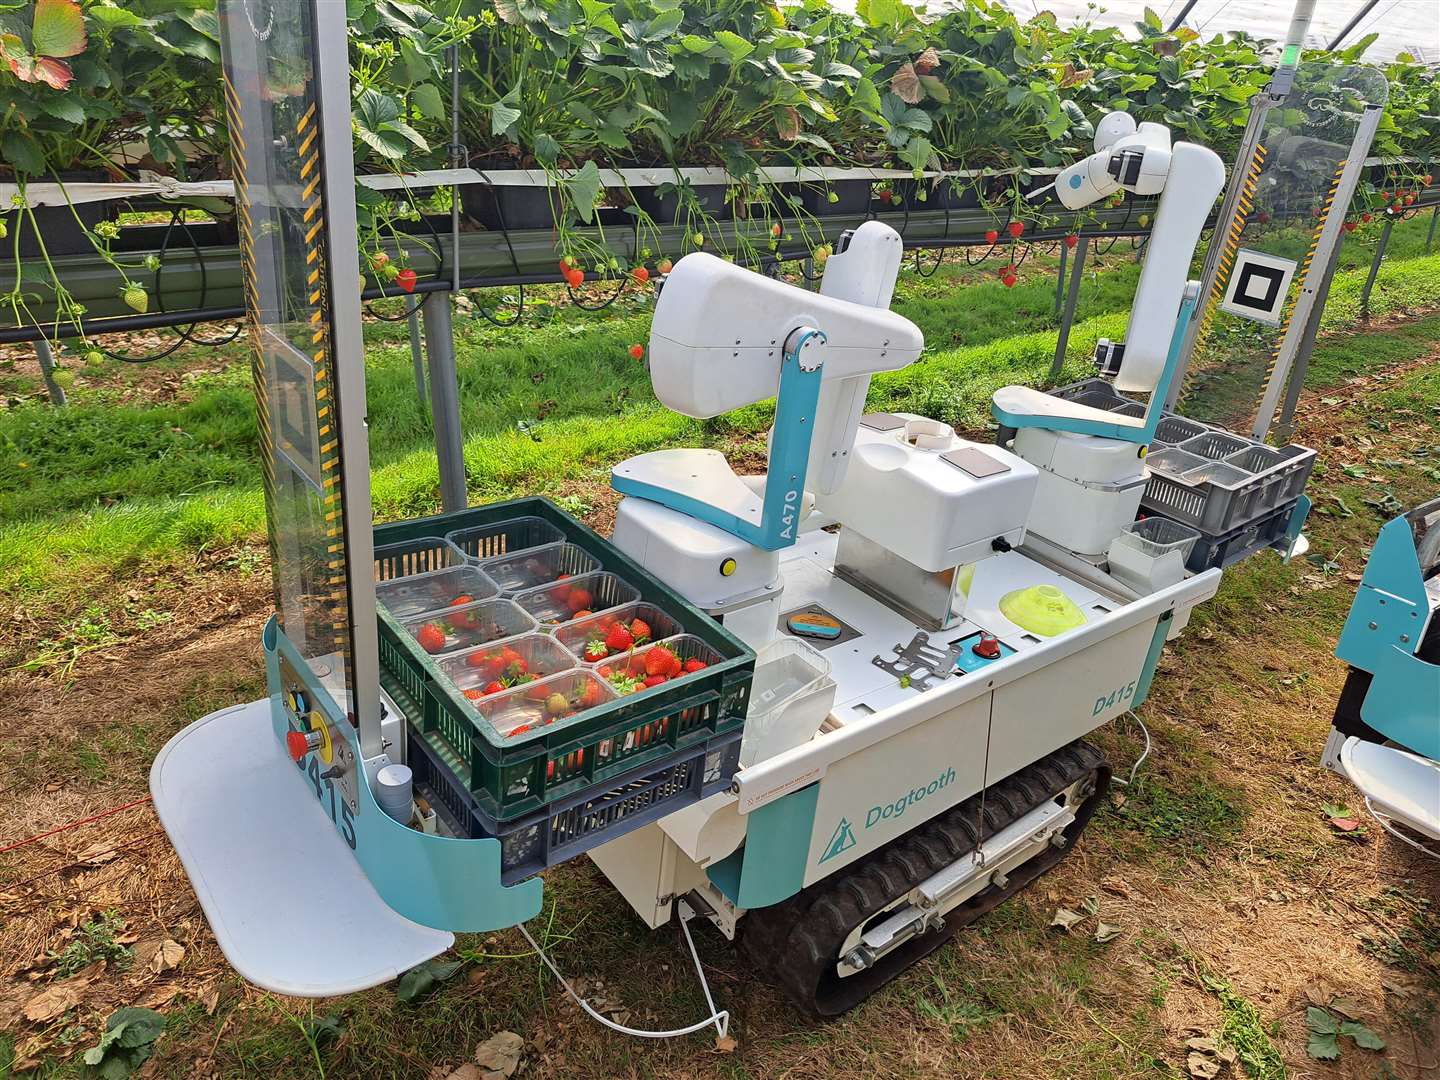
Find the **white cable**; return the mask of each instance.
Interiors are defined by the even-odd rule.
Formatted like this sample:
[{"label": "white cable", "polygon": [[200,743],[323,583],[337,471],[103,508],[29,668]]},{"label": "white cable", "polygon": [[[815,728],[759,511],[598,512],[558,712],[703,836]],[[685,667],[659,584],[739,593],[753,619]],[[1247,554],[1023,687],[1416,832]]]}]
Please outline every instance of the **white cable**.
[{"label": "white cable", "polygon": [[1130,770],[1128,779],[1123,780],[1112,776],[1111,783],[1126,787],[1131,786],[1134,782],[1138,770],[1151,753],[1152,747],[1151,737],[1146,726],[1136,713],[1132,711],[1124,714],[1135,722],[1139,726],[1144,738],[1145,745],[1142,753],[1136,760]]},{"label": "white cable", "polygon": [[705,1019],[683,1028],[663,1031],[649,1031],[627,1027],[605,1017],[578,994],[522,923],[517,928],[569,995],[586,1013],[606,1027],[623,1034],[644,1038],[663,1039],[687,1036],[714,1025],[720,1038],[724,1038],[728,1030],[729,1012],[717,1010],[688,927],[690,908],[681,899],[681,924],[711,1015]]},{"label": "white cable", "polygon": [[1376,809],[1369,796],[1363,796],[1366,809],[1385,831],[1406,844],[1420,851],[1431,858],[1440,859],[1440,852],[1435,851],[1424,844],[1403,834],[1391,823],[1393,819],[1388,815]]}]

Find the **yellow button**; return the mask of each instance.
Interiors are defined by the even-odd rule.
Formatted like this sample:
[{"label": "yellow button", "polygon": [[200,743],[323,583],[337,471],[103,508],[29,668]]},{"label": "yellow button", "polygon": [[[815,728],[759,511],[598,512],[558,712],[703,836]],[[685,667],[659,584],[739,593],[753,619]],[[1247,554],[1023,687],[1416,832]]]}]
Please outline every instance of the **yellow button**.
[{"label": "yellow button", "polygon": [[733,575],[737,567],[736,561],[732,558],[727,558],[721,563],[720,570],[721,575],[727,577]]}]

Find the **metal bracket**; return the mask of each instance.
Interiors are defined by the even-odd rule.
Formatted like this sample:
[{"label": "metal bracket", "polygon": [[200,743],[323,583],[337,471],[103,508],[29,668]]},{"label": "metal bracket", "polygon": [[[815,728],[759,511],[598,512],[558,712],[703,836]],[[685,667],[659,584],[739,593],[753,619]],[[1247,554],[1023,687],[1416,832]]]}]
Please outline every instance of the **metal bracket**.
[{"label": "metal bracket", "polygon": [[940,682],[952,675],[962,650],[962,646],[947,646],[943,648],[931,645],[927,633],[919,631],[905,647],[897,644],[893,647],[897,657],[892,661],[880,655],[873,657],[871,663],[901,680],[908,680],[910,686],[921,691],[929,689],[931,684]]}]

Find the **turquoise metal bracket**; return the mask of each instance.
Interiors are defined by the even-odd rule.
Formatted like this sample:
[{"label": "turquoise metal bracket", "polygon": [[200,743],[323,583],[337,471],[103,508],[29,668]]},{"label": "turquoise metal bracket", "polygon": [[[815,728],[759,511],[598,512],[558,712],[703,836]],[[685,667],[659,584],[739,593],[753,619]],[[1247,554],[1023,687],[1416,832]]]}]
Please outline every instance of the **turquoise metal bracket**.
[{"label": "turquoise metal bracket", "polygon": [[1000,426],[1015,429],[1033,427],[1095,436],[1129,442],[1143,446],[1150,443],[1163,416],[1163,404],[1167,398],[1179,364],[1187,331],[1197,303],[1195,297],[1187,296],[1182,300],[1163,371],[1154,390],[1142,426],[1136,427],[1085,419],[1013,413],[1000,407],[992,401],[992,412]]},{"label": "turquoise metal bracket", "polygon": [[715,526],[763,550],[774,551],[793,545],[796,541],[823,369],[818,365],[810,371],[801,367],[800,351],[811,338],[826,342],[824,332],[811,328],[796,333],[793,347],[784,351],[761,518],[759,524],[675,490],[619,476],[612,476],[612,485],[617,492],[653,501]]},{"label": "turquoise metal bracket", "polygon": [[1130,705],[1131,710],[1138,709],[1148,697],[1163,649],[1173,622],[1174,611],[1166,611],[1159,617],[1147,653]]},{"label": "turquoise metal bracket", "polygon": [[816,782],[762,806],[748,814],[745,844],[724,860],[706,869],[708,877],[733,904],[748,909],[770,906],[798,893],[803,887],[814,824],[820,784]]},{"label": "turquoise metal bracket", "polygon": [[1429,663],[1416,656],[1429,610],[1422,571],[1411,526],[1404,516],[1393,519],[1381,528],[1335,651],[1337,658],[1373,676],[1361,708],[1361,719],[1380,733],[1430,759],[1440,760],[1440,665]]},{"label": "turquoise metal bracket", "polygon": [[[533,918],[541,908],[543,884],[538,877],[509,887],[500,884],[501,846],[497,839],[456,839],[420,833],[395,821],[377,804],[362,766],[359,772],[358,809],[352,816],[342,798],[328,798],[333,781],[322,780],[328,795],[321,804],[335,813],[334,826],[352,848],[365,874],[383,901],[396,912],[421,925],[454,932],[480,932],[508,928]],[[344,715],[272,616],[263,631],[273,729],[281,743],[292,728],[280,681],[279,659],[282,654],[304,683],[310,702],[322,712],[333,736],[347,739],[358,758],[358,741]],[[302,760],[297,782],[312,783],[303,773],[307,759]]]},{"label": "turquoise metal bracket", "polygon": [[1285,532],[1272,546],[1279,550],[1284,557],[1284,561],[1288,563],[1295,544],[1302,532],[1313,505],[1312,500],[1303,494],[1298,497],[1293,511],[1287,523]]}]

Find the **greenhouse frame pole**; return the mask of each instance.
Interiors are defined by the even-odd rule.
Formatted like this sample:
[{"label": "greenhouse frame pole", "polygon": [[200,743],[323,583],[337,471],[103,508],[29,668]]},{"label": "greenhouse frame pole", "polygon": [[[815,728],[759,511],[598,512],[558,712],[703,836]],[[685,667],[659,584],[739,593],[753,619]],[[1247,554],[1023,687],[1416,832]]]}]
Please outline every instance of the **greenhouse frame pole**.
[{"label": "greenhouse frame pole", "polygon": [[1330,42],[1327,47],[1327,51],[1335,51],[1343,40],[1352,32],[1363,18],[1378,5],[1379,0],[1367,0],[1360,9],[1347,23],[1342,29]]},{"label": "greenhouse frame pole", "polygon": [[443,510],[447,513],[465,509],[468,503],[458,391],[458,381],[450,295],[448,291],[435,291],[426,295],[423,305],[424,324],[430,380],[430,397],[439,474],[439,484]]},{"label": "greenhouse frame pole", "polygon": [[1369,308],[1370,297],[1393,230],[1395,218],[1387,214],[1360,298],[1360,318],[1362,322],[1368,322],[1370,313]]},{"label": "greenhouse frame pole", "polygon": [[1058,317],[1062,308],[1062,302],[1065,295],[1068,248],[1062,243],[1060,250],[1054,304],[1054,314]]},{"label": "greenhouse frame pole", "polygon": [[1056,349],[1049,376],[1049,381],[1052,385],[1058,378],[1064,364],[1070,331],[1077,306],[1088,246],[1088,239],[1082,236],[1077,242],[1065,307],[1058,332]]},{"label": "greenhouse frame pole", "polygon": [[43,337],[35,341],[35,350],[43,378],[51,404],[60,408],[67,404],[67,400],[64,390],[54,378],[54,371],[53,352],[49,341]]}]

